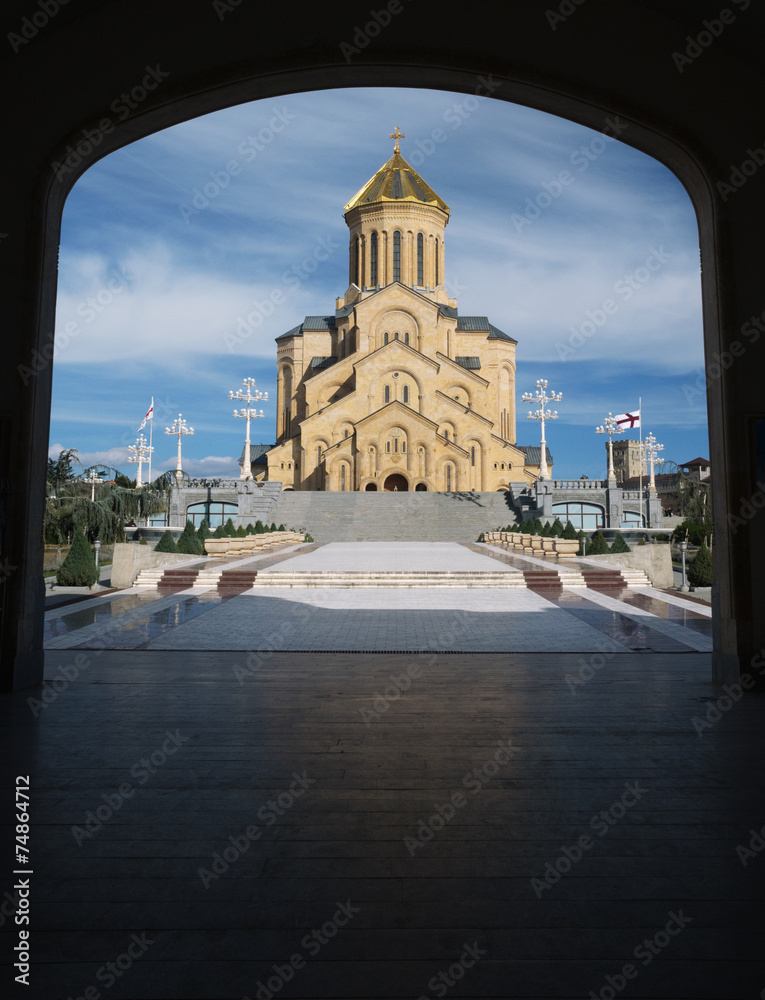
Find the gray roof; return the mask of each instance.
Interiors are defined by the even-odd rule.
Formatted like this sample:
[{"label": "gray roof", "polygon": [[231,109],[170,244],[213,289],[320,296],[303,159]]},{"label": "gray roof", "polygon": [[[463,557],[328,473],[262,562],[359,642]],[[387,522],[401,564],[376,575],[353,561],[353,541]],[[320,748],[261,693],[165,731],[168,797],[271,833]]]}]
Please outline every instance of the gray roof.
[{"label": "gray roof", "polygon": [[454,360],[465,369],[474,370],[479,370],[481,367],[480,357],[476,356],[456,356]]},{"label": "gray roof", "polygon": [[336,329],[335,315],[331,316],[306,316],[302,325],[304,330],[308,330],[313,331],[329,329]]},{"label": "gray roof", "polygon": [[446,316],[450,318],[457,318],[458,312],[456,308],[447,305],[441,304],[440,309],[441,314]]},{"label": "gray roof", "polygon": [[275,338],[277,342],[283,339],[286,339],[290,337],[301,337],[303,334],[303,325],[302,323],[297,326],[276,338]]},{"label": "gray roof", "polygon": [[[541,446],[529,446],[515,445],[525,455],[527,464],[532,465],[539,465],[541,461]],[[547,463],[549,465],[553,464],[553,459],[548,447],[546,449]]]},{"label": "gray roof", "polygon": [[490,332],[487,339],[499,339],[518,344],[516,340],[497,328],[491,324],[489,324]]},{"label": "gray roof", "polygon": [[316,370],[323,370],[335,364],[338,359],[336,356],[316,356],[311,359],[310,368]]},{"label": "gray roof", "polygon": [[[276,445],[254,444],[250,444],[250,454],[251,464],[258,465],[267,465],[266,453]],[[239,460],[239,465],[242,466],[244,462],[244,445]]]},{"label": "gray roof", "polygon": [[488,331],[488,339],[498,339],[507,341],[513,343],[518,343],[514,339],[490,323],[486,316],[457,316],[457,331],[477,331],[479,332]]}]

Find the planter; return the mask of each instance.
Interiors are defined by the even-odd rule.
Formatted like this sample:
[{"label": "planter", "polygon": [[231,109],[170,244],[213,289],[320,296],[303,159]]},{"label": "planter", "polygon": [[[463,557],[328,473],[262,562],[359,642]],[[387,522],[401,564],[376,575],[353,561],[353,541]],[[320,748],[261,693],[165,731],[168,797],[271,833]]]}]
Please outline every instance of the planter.
[{"label": "planter", "polygon": [[211,538],[205,540],[204,544],[207,555],[214,557],[223,557],[228,553],[231,542],[230,538],[217,539]]},{"label": "planter", "polygon": [[558,538],[556,541],[555,550],[558,554],[568,556],[573,556],[577,555],[579,547],[579,541],[576,539],[566,539]]}]

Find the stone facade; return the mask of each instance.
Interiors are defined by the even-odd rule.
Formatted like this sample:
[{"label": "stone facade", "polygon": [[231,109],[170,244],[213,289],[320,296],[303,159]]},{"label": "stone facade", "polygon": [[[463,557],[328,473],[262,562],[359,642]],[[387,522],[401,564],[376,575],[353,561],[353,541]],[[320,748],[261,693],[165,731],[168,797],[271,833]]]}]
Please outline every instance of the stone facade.
[{"label": "stone facade", "polygon": [[[623,483],[627,480],[641,475],[640,444],[639,440],[623,439],[613,441],[613,459],[615,476],[618,483]],[[642,466],[642,476],[647,477],[647,463],[643,459]],[[606,454],[608,451],[608,442],[605,442]]]},{"label": "stone facade", "polygon": [[515,412],[515,341],[481,316],[460,316],[445,287],[444,232],[450,209],[401,156],[397,136],[394,154],[346,206],[345,219],[350,231],[348,291],[336,301],[333,314],[310,317],[277,339],[277,443],[267,454],[267,468],[252,466],[254,478],[282,482],[285,489],[320,491],[505,490],[511,481],[535,481],[539,470],[516,443]]}]

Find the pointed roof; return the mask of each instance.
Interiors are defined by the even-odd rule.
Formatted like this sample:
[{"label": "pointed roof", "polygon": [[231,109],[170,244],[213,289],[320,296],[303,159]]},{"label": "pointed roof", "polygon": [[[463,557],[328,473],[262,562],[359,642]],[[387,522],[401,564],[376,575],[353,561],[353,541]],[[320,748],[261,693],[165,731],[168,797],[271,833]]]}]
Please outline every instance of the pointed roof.
[{"label": "pointed roof", "polygon": [[400,153],[397,149],[392,156],[358,192],[345,207],[344,214],[357,207],[376,203],[401,201],[416,202],[438,208],[448,215],[450,210],[444,201],[434,192]]}]

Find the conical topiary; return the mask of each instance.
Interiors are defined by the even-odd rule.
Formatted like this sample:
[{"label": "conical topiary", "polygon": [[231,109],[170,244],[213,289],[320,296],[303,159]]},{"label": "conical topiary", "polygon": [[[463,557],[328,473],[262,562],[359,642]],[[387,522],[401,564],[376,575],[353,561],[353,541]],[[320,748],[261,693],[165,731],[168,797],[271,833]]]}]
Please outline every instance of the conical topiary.
[{"label": "conical topiary", "polygon": [[193,555],[204,555],[204,549],[192,522],[188,520],[184,529],[176,544],[176,548],[178,553]]},{"label": "conical topiary", "polygon": [[222,538],[226,537],[225,531],[223,525],[218,525],[214,531],[212,535],[213,538]]},{"label": "conical topiary", "polygon": [[538,533],[542,537],[547,538],[551,536],[551,528],[549,524],[545,523],[541,528]]},{"label": "conical topiary", "polygon": [[563,537],[564,528],[562,523],[559,518],[556,517],[551,527],[551,535],[558,538]]},{"label": "conical topiary", "polygon": [[174,537],[172,533],[166,530],[161,537],[154,550],[155,552],[174,553],[178,551]]},{"label": "conical topiary", "polygon": [[228,518],[224,526],[224,532],[225,536],[230,537],[236,537],[236,530],[234,526],[232,518]]},{"label": "conical topiary", "polygon": [[246,532],[245,527],[241,525],[236,528],[236,536],[239,537],[244,537],[246,536]]},{"label": "conical topiary", "polygon": [[632,550],[626,542],[621,534],[617,534],[610,548],[610,552],[614,554],[623,553],[628,553]]},{"label": "conical topiary", "polygon": [[255,533],[260,534],[265,533],[265,528],[262,521],[258,519],[255,524]]},{"label": "conical topiary", "polygon": [[577,534],[575,529],[571,522],[568,520],[563,530],[562,538],[566,539],[573,540],[577,538]]},{"label": "conical topiary", "polygon": [[92,586],[98,578],[98,572],[95,565],[94,556],[86,537],[79,529],[75,530],[71,548],[61,567],[57,570],[57,585],[62,586]]},{"label": "conical topiary", "polygon": [[255,528],[253,524],[249,522],[246,528],[246,535],[251,535],[255,534]]},{"label": "conical topiary", "polygon": [[599,531],[594,534],[590,543],[587,549],[587,555],[599,555],[608,554],[610,550],[607,542],[602,532]]},{"label": "conical topiary", "polygon": [[281,524],[280,524],[277,530],[281,532],[282,531],[286,531],[285,525],[283,523]]},{"label": "conical topiary", "polygon": [[268,530],[270,532],[274,532],[277,530],[275,522],[273,522],[269,525]]},{"label": "conical topiary", "polygon": [[203,519],[201,522],[197,531],[198,536],[203,546],[204,546],[204,541],[212,535],[207,519]]},{"label": "conical topiary", "polygon": [[697,587],[711,587],[713,580],[713,569],[712,554],[703,541],[695,557],[690,563],[688,567],[688,578],[691,585]]}]

